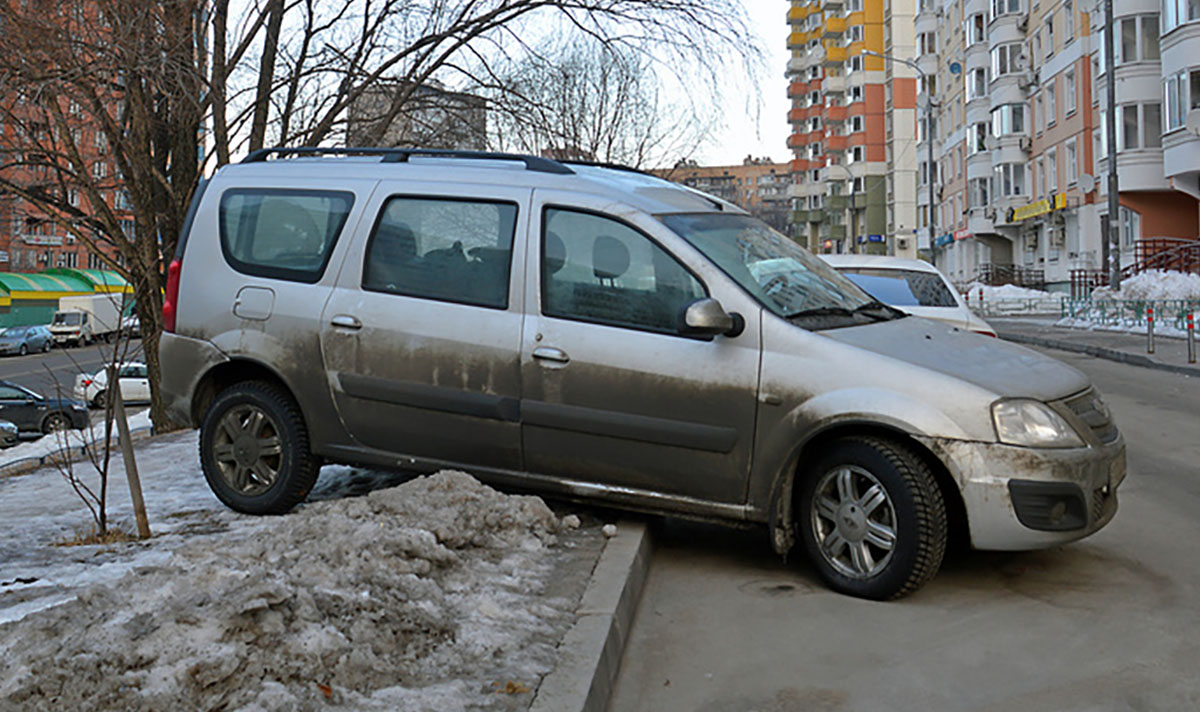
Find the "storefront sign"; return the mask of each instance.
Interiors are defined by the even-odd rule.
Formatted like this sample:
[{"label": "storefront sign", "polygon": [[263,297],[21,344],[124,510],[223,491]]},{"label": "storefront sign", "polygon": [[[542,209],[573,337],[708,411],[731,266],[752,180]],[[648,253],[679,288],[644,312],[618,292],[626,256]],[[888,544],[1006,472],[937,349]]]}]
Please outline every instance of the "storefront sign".
[{"label": "storefront sign", "polygon": [[954,239],[952,233],[947,233],[937,237],[935,240],[935,246],[941,247],[952,243]]},{"label": "storefront sign", "polygon": [[1066,194],[1054,194],[1051,198],[1045,199],[1016,208],[1012,209],[1009,216],[1009,222],[1017,222],[1049,213],[1055,210],[1061,209],[1066,207]]},{"label": "storefront sign", "polygon": [[964,228],[957,230],[953,233],[953,239],[957,241],[964,240],[972,236],[969,230]]}]

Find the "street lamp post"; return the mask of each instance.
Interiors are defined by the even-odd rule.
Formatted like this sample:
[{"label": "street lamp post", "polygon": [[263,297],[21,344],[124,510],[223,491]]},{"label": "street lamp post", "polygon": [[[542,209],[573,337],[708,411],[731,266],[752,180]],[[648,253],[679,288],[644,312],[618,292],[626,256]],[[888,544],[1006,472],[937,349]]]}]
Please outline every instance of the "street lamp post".
[{"label": "street lamp post", "polygon": [[1109,233],[1101,238],[1109,242],[1109,283],[1112,290],[1119,290],[1121,281],[1120,246],[1119,184],[1117,166],[1116,133],[1115,71],[1114,50],[1114,19],[1113,0],[1105,0],[1105,51],[1107,102],[1107,111],[1105,131],[1108,150],[1108,193]]},{"label": "street lamp post", "polygon": [[933,111],[936,106],[933,95],[932,86],[928,79],[928,75],[913,61],[895,57],[889,54],[879,53],[863,49],[862,53],[878,57],[888,61],[901,63],[915,70],[927,88],[926,121],[927,164],[928,192],[929,199],[928,214],[928,219],[930,242],[930,250],[935,246],[936,230],[933,137]]}]

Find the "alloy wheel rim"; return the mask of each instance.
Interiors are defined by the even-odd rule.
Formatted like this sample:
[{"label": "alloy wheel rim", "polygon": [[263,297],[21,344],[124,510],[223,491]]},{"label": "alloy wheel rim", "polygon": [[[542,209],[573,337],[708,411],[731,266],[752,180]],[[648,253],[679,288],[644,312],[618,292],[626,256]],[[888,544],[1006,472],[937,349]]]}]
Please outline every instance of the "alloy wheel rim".
[{"label": "alloy wheel rim", "polygon": [[818,483],[811,503],[810,522],[815,540],[824,560],[840,574],[855,579],[867,579],[877,575],[887,567],[894,553],[896,542],[896,519],[893,505],[887,491],[875,476],[863,468],[852,465],[839,465],[824,474]]},{"label": "alloy wheel rim", "polygon": [[254,496],[267,491],[276,481],[282,466],[282,441],[277,425],[265,411],[253,405],[241,405],[231,409],[220,418],[213,441],[212,453],[221,476],[226,484],[241,495]]}]

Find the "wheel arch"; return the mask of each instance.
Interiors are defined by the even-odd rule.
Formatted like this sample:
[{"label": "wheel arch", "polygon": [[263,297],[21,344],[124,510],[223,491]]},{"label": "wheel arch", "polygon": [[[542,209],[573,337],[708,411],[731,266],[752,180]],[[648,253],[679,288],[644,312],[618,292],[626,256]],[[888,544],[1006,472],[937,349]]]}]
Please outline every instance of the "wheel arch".
[{"label": "wheel arch", "polygon": [[965,504],[958,485],[944,462],[921,442],[896,425],[866,420],[851,420],[832,423],[817,430],[797,445],[773,488],[769,524],[772,535],[772,544],[779,554],[786,555],[796,543],[794,532],[795,485],[800,477],[810,475],[803,471],[803,463],[811,462],[834,443],[843,439],[859,437],[876,437],[898,443],[906,447],[930,468],[945,503],[950,543],[956,545],[970,542],[970,538]]},{"label": "wheel arch", "polygon": [[[259,361],[242,357],[236,357],[213,365],[197,382],[191,399],[190,416],[193,426],[198,427],[214,398],[222,391],[238,383],[249,381],[264,381],[272,384],[279,388],[298,404],[295,391],[278,372]],[[303,409],[300,409],[301,418],[304,418]]]}]

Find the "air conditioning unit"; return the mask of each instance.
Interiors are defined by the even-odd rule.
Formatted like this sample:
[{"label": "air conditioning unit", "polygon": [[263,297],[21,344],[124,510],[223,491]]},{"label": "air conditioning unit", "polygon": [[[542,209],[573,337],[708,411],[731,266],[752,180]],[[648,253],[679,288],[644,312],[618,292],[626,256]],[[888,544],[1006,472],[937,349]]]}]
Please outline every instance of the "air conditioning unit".
[{"label": "air conditioning unit", "polygon": [[1028,16],[1023,16],[1018,22],[1017,26],[1018,30],[1022,32],[1026,32],[1028,28]]},{"label": "air conditioning unit", "polygon": [[897,249],[902,250],[908,250],[908,238],[897,238]]},{"label": "air conditioning unit", "polygon": [[1020,147],[1022,151],[1028,152],[1031,150],[1032,144],[1030,137],[1021,137],[1020,142]]}]

